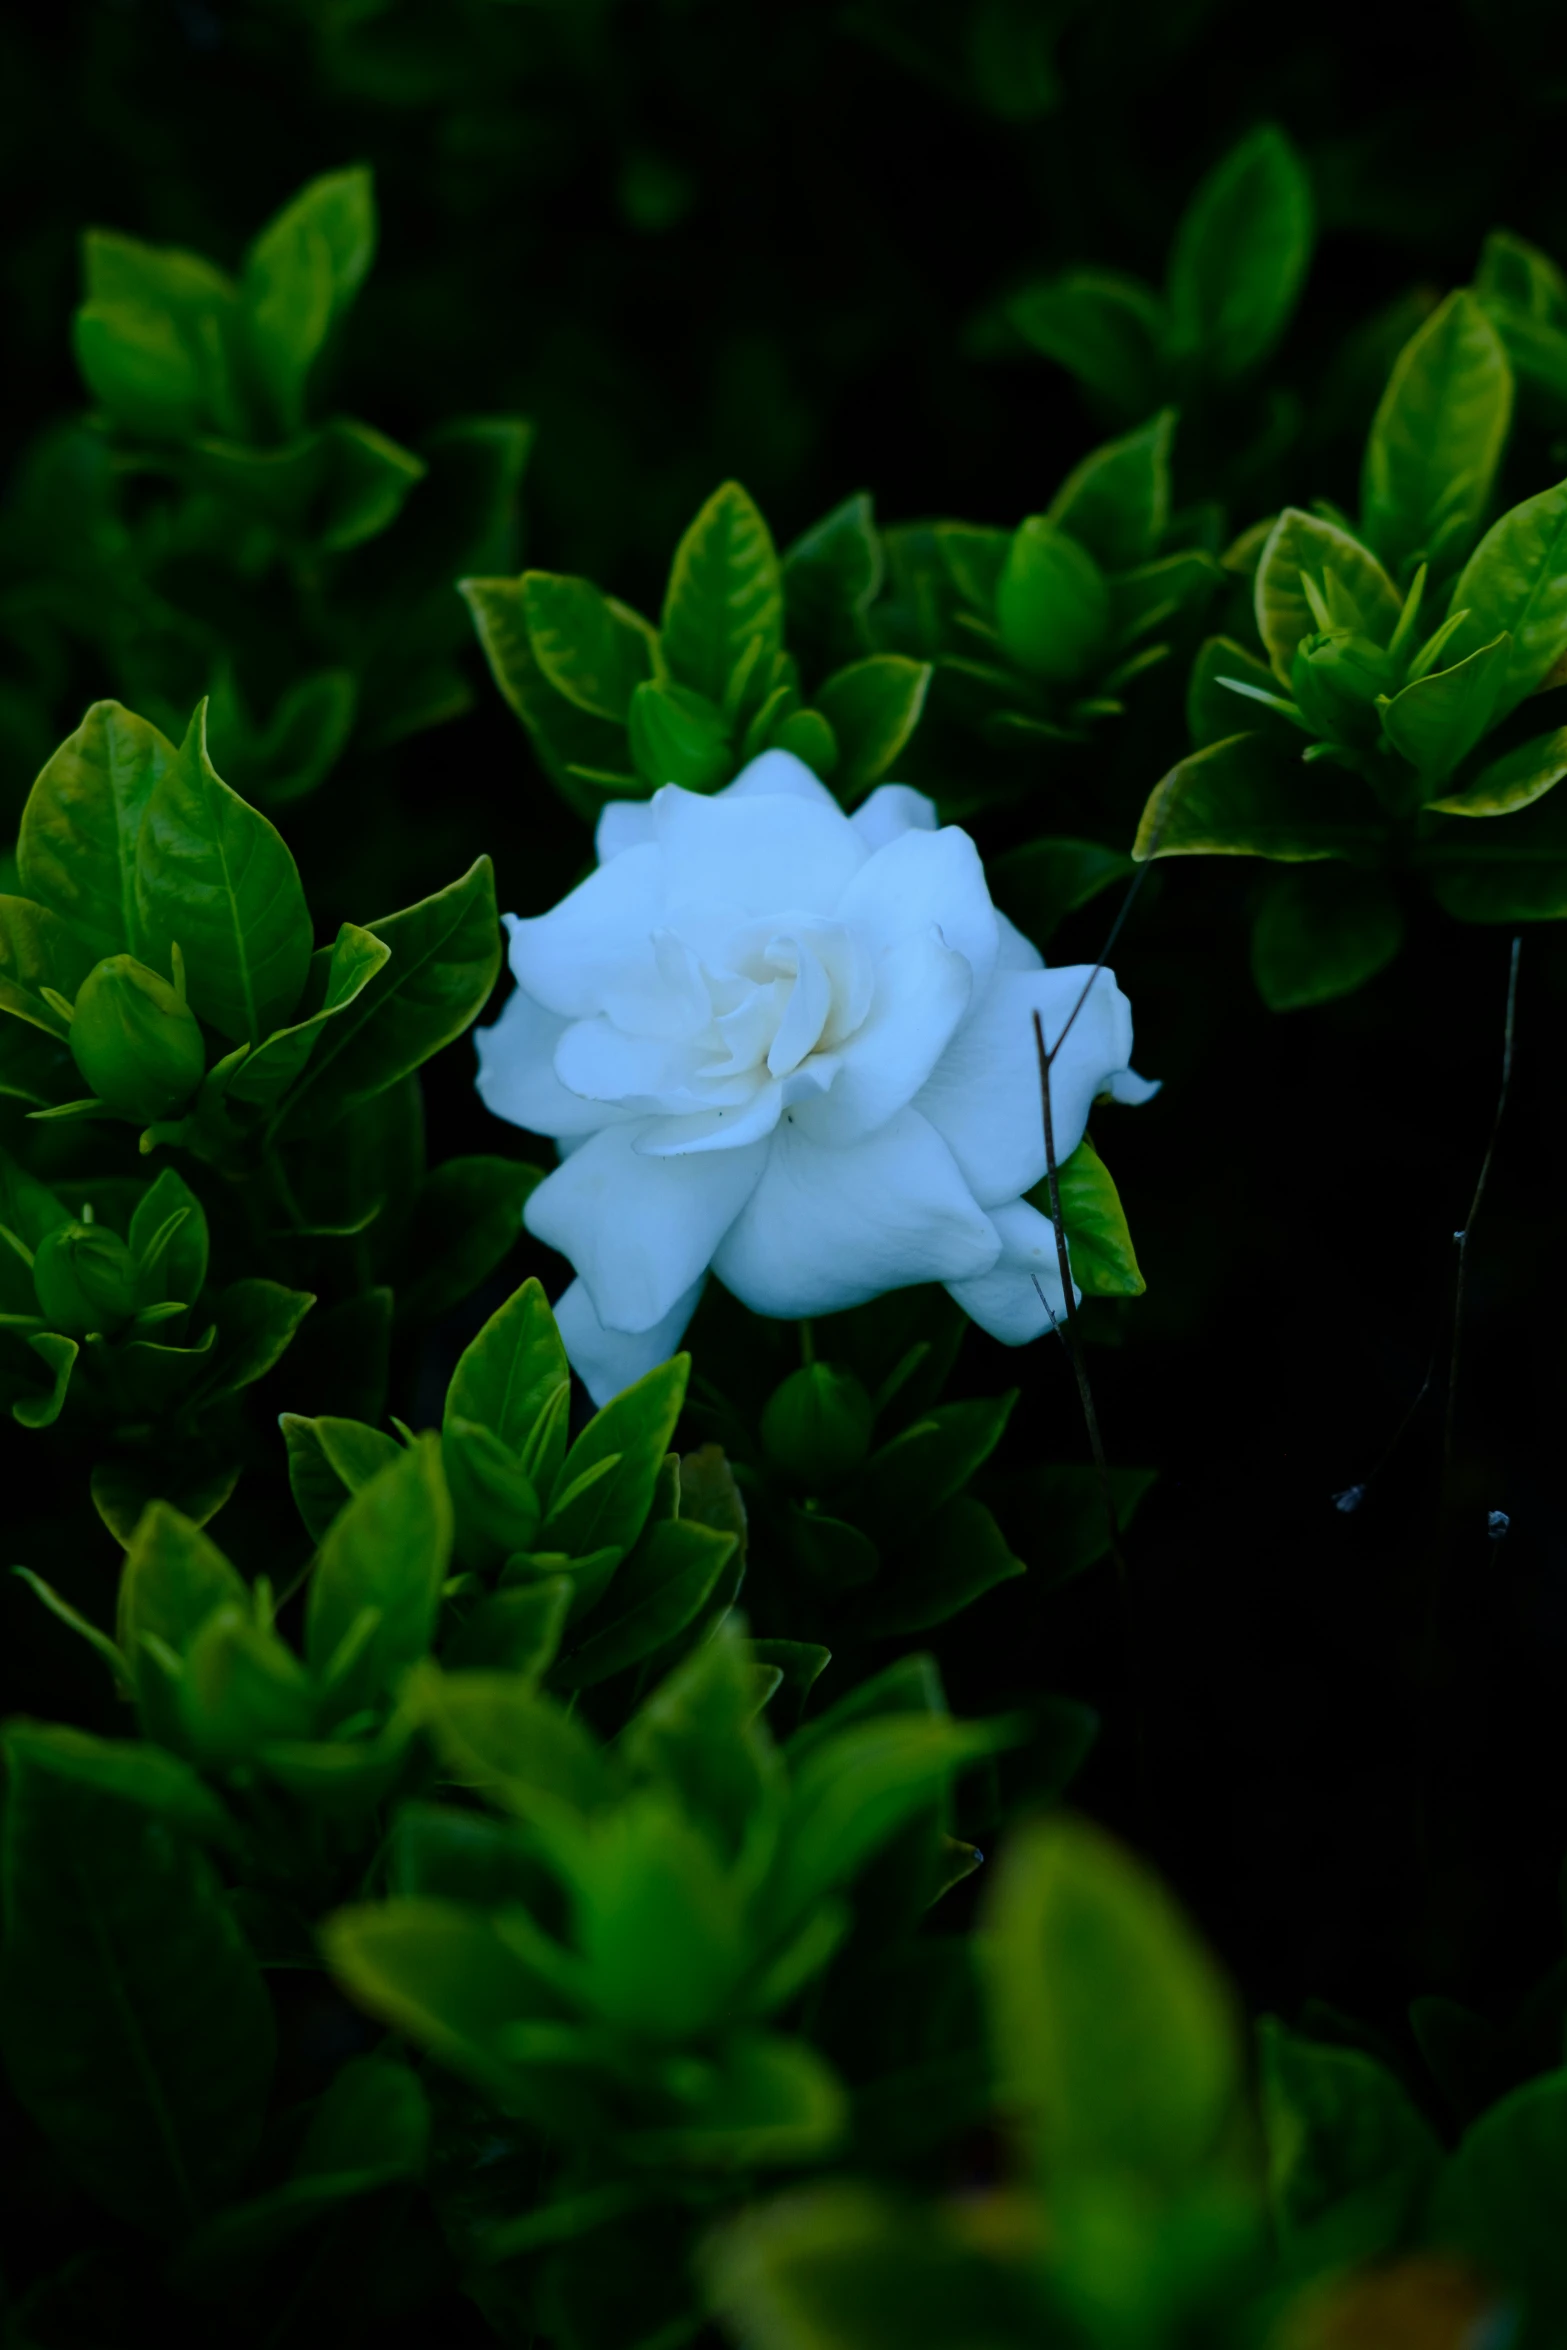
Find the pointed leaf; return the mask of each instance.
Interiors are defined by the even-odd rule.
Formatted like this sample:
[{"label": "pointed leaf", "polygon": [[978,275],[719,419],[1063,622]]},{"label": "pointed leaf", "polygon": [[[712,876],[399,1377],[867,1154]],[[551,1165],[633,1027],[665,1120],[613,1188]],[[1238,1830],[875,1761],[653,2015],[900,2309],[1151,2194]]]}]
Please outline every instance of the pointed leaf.
[{"label": "pointed leaf", "polygon": [[72,1002],[94,962],[93,953],[59,916],[29,898],[0,894],[0,1008],[60,1041],[68,1038],[69,1024],[61,1011],[41,992],[47,987]]},{"label": "pointed leaf", "polygon": [[1431,673],[1402,688],[1383,708],[1382,719],[1387,738],[1417,770],[1426,785],[1442,784],[1491,726],[1509,671],[1513,643],[1506,633],[1452,666]]},{"label": "pointed leaf", "polygon": [[35,782],[23,812],[17,847],[18,868],[25,891],[65,923],[96,960],[123,951],[140,954],[144,931],[136,893],[137,846],[144,813],[155,789],[175,764],[175,749],[158,730],[115,701],[92,704],[78,729],[54,753]]},{"label": "pointed leaf", "polygon": [[1051,501],[1047,517],[1083,545],[1103,570],[1116,571],[1144,563],[1154,557],[1168,521],[1170,505],[1170,458],[1176,412],[1167,408],[1134,433],[1095,449],[1073,470]]},{"label": "pointed leaf", "polygon": [[1538,688],[1567,651],[1567,481],[1513,507],[1493,524],[1465,565],[1452,593],[1451,612],[1468,614],[1447,647],[1449,663],[1459,661],[1505,631],[1512,639],[1512,650],[1496,709],[1497,719]]},{"label": "pointed leaf", "polygon": [[1196,854],[1255,855],[1289,863],[1358,855],[1376,849],[1387,835],[1387,820],[1364,782],[1334,764],[1282,759],[1261,736],[1242,733],[1210,745],[1179,762],[1155,789],[1144,809],[1132,853],[1135,859]]},{"label": "pointed leaf", "polygon": [[1198,355],[1220,381],[1234,378],[1264,359],[1283,334],[1300,294],[1311,257],[1314,228],[1310,185],[1295,149],[1282,131],[1267,124],[1242,139],[1203,180],[1179,221],[1170,261],[1169,298],[1175,348]]},{"label": "pointed leaf", "polygon": [[531,570],[521,576],[522,609],[533,656],[548,683],[564,698],[588,714],[617,725],[625,724],[635,687],[653,675],[657,633],[629,608],[604,595],[587,579]]},{"label": "pointed leaf", "polygon": [[1283,511],[1268,536],[1256,572],[1254,590],[1256,622],[1276,674],[1287,686],[1296,645],[1319,627],[1301,582],[1303,574],[1321,591],[1329,573],[1352,600],[1360,616],[1360,633],[1384,644],[1396,625],[1403,605],[1397,591],[1377,558],[1345,529],[1292,506]]},{"label": "pointed leaf", "polygon": [[325,1027],[355,1001],[390,959],[391,948],[369,931],[349,922],[342,925],[331,949],[318,951],[311,959],[305,1001],[320,991],[320,1006],[297,1024],[273,1033],[242,1063],[228,1085],[229,1100],[270,1110],[303,1071]]},{"label": "pointed leaf", "polygon": [[[428,1653],[452,1549],[452,1513],[440,1467],[438,1439],[424,1436],[361,1487],[327,1532],[312,1576],[306,1615],[305,1646],[308,1663],[318,1676],[324,1672],[364,1609],[379,1610],[378,1625],[359,1657],[352,1683],[361,1704],[394,1692],[402,1673]],[[342,1711],[356,1710],[344,1694]]]},{"label": "pointed leaf", "polygon": [[730,480],[713,494],[688,528],[675,553],[665,597],[661,625],[661,653],[676,681],[721,705],[734,668],[754,637],[762,638],[764,658],[779,650],[782,641],[783,601],[781,570],[765,520],[740,484]]},{"label": "pointed leaf", "polygon": [[1362,477],[1362,525],[1368,540],[1388,566],[1403,576],[1425,559],[1437,570],[1451,571],[1468,548],[1485,510],[1511,421],[1513,392],[1512,369],[1497,333],[1472,294],[1462,289],[1449,295],[1404,347],[1390,376],[1368,438]]},{"label": "pointed leaf", "polygon": [[931,666],[894,654],[881,654],[859,661],[827,678],[814,694],[814,707],[827,719],[837,743],[839,756],[832,775],[834,793],[849,806],[886,775],[918,725],[932,674]]}]

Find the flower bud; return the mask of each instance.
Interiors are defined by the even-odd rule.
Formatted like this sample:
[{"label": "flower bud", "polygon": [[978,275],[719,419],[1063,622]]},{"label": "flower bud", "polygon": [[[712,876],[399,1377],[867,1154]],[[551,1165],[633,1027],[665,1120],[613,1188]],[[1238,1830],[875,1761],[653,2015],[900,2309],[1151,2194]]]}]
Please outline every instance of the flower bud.
[{"label": "flower bud", "polygon": [[1371,640],[1345,630],[1314,634],[1302,639],[1294,654],[1291,677],[1294,699],[1314,731],[1328,739],[1367,747],[1376,741],[1380,731],[1380,716],[1376,706],[1378,697],[1394,692],[1397,683],[1392,664],[1385,652]]},{"label": "flower bud", "polygon": [[866,1456],[875,1411],[863,1384],[852,1371],[819,1361],[793,1372],[773,1393],[764,1411],[761,1429],[764,1445],[773,1460],[804,1487],[814,1489],[831,1485],[851,1473]]},{"label": "flower bud", "polygon": [[143,1121],[169,1117],[182,1109],[203,1078],[207,1053],[200,1028],[179,990],[128,954],[117,954],[98,963],[83,983],[76,999],[70,1033],[71,1050],[82,1074],[96,1096],[112,1108]]},{"label": "flower bud", "polygon": [[40,1310],[52,1329],[77,1338],[93,1332],[109,1335],[121,1327],[137,1312],[138,1273],[130,1248],[115,1234],[93,1223],[69,1223],[46,1233],[34,1254],[33,1277]]}]

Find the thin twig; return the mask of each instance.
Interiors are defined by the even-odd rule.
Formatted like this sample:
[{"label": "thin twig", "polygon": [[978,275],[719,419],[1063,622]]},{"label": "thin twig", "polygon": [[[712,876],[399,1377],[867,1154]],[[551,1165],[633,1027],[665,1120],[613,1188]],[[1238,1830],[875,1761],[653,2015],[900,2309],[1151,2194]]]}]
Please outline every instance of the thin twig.
[{"label": "thin twig", "polygon": [[1458,1258],[1454,1303],[1453,1331],[1444,1423],[1442,1478],[1444,1496],[1450,1492],[1455,1426],[1459,1362],[1466,1294],[1468,1244],[1484,1194],[1506,1106],[1513,1062],[1517,984],[1521,951],[1521,935],[1512,940],[1506,1003],[1501,1081],[1493,1121],[1464,1228],[1457,1234]]},{"label": "thin twig", "polygon": [[1376,1463],[1364,1478],[1332,1496],[1333,1504],[1341,1513],[1351,1514],[1359,1508],[1373,1484],[1385,1468],[1404,1437],[1429,1392],[1434,1380],[1439,1353],[1433,1352],[1429,1362],[1422,1383]]},{"label": "thin twig", "polygon": [[1063,1045],[1101,972],[1105,969],[1111,953],[1155,857],[1164,821],[1162,808],[1151,837],[1147,854],[1133,877],[1098,958],[1087,979],[1048,1058],[1052,1062]]},{"label": "thin twig", "polygon": [[1066,1031],[1053,1049],[1047,1049],[1040,1014],[1036,1009],[1032,1015],[1039,1066],[1047,1175],[1058,1268],[1065,1300],[1065,1342],[1075,1375],[1101,1491],[1112,1556],[1118,1577],[1125,1583],[1126,1571],[1111,1479],[1079,1332],[1059,1182],[1059,1171],[1055,1145],[1050,1070]]}]

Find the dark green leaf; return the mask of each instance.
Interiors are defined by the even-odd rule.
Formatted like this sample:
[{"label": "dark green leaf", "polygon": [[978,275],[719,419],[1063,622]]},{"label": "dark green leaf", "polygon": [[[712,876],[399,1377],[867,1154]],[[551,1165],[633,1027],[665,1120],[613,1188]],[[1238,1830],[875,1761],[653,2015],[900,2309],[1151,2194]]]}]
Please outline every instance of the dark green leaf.
[{"label": "dark green leaf", "polygon": [[1014,1390],[999,1397],[938,1405],[873,1453],[845,1506],[884,1551],[918,1540],[933,1511],[959,1491],[998,1445],[1018,1396]]},{"label": "dark green leaf", "polygon": [[680,1518],[649,1526],[622,1568],[617,1572],[593,1619],[594,1630],[556,1667],[555,1678],[563,1688],[586,1688],[653,1654],[690,1625],[699,1614],[736,1549],[736,1536]]},{"label": "dark green leaf", "polygon": [[1456,568],[1483,516],[1511,421],[1513,390],[1511,368],[1499,336],[1472,294],[1462,289],[1449,295],[1406,345],[1394,367],[1371,428],[1362,472],[1362,525],[1369,542],[1391,568],[1405,575],[1424,559],[1438,571]]},{"label": "dark green leaf", "polygon": [[1054,683],[1071,683],[1087,673],[1103,645],[1109,623],[1109,591],[1097,564],[1080,544],[1045,516],[1027,518],[1016,533],[997,588],[996,615],[1005,648],[1022,667]]},{"label": "dark green leaf", "polygon": [[[568,803],[590,821],[595,820],[607,797],[636,796],[644,789],[631,774],[624,728],[581,712],[549,684],[533,655],[529,641],[520,579],[468,578],[458,582],[498,688],[526,728],[543,766]],[[603,785],[582,780],[594,775],[614,778]]]},{"label": "dark green leaf", "polygon": [[1036,945],[1043,946],[1066,916],[1117,882],[1129,878],[1136,871],[1130,856],[1094,841],[1042,838],[1003,853],[988,866],[992,893],[996,902]]},{"label": "dark green leaf", "polygon": [[279,1361],[315,1300],[310,1293],[288,1289],[270,1280],[254,1277],[232,1282],[218,1300],[216,1354],[204,1389],[213,1398],[235,1393],[261,1379]]},{"label": "dark green leaf", "polygon": [[404,1671],[427,1655],[452,1549],[452,1513],[441,1471],[439,1440],[426,1435],[364,1483],[328,1529],[313,1571],[306,1614],[306,1658],[318,1678],[327,1672],[365,1610],[375,1610],[379,1619],[334,1698],[343,1715],[394,1691]]},{"label": "dark green leaf", "polygon": [[[173,1167],[164,1169],[140,1199],[132,1216],[128,1233],[129,1245],[142,1266],[143,1304],[169,1298],[194,1303],[205,1286],[208,1260],[208,1223],[197,1196]],[[183,1214],[184,1219],[168,1240],[150,1271],[147,1265],[148,1250],[171,1217]]]},{"label": "dark green leaf", "polygon": [[1158,297],[1140,281],[1108,272],[1083,270],[1023,290],[1008,304],[1008,316],[1016,330],[1030,346],[1067,368],[1090,390],[1131,416],[1144,415],[1157,404],[1164,371],[1163,345],[1168,323]]},{"label": "dark green leaf", "polygon": [[1303,286],[1312,251],[1314,226],[1311,188],[1294,147],[1279,129],[1267,124],[1243,138],[1205,178],[1188,205],[1177,228],[1169,266],[1169,300],[1174,348],[1196,355],[1220,381],[1236,377],[1265,358],[1284,333]]},{"label": "dark green leaf", "polygon": [[401,1454],[396,1440],[374,1428],[350,1419],[325,1417],[309,1418],[285,1412],[279,1422],[287,1453],[290,1488],[311,1539],[319,1544],[351,1495]]},{"label": "dark green leaf", "polygon": [[138,955],[144,942],[136,891],[137,845],[145,810],[156,789],[174,766],[175,749],[159,731],[115,701],[93,703],[79,727],[51,757],[34,784],[22,816],[17,852],[19,874],[27,893],[67,924],[95,960],[124,950]]},{"label": "dark green leaf", "polygon": [[1269,2016],[1259,2027],[1264,2120],[1268,2142],[1270,2198],[1276,2231],[1287,2255],[1315,2268],[1375,2258],[1397,2249],[1419,2216],[1441,2163],[1441,2144],[1398,2080],[1372,2057],[1354,2049],[1334,2047],[1297,2035]]},{"label": "dark green leaf", "polygon": [[832,771],[834,792],[844,804],[851,805],[886,774],[918,725],[932,673],[929,666],[896,654],[881,654],[861,660],[827,678],[814,695],[814,705],[832,729],[840,756]]},{"label": "dark green leaf", "polygon": [[90,1479],[91,1499],[100,1519],[123,1548],[130,1548],[144,1512],[153,1501],[165,1500],[198,1527],[207,1524],[232,1496],[242,1469],[233,1460],[215,1460],[200,1447],[174,1463],[134,1453],[95,1462]]},{"label": "dark green leaf", "polygon": [[869,646],[865,615],[881,588],[884,566],[870,497],[861,491],[847,499],[796,540],[782,558],[782,581],[790,626],[821,645],[829,658],[851,658]]},{"label": "dark green leaf", "polygon": [[1406,927],[1397,894],[1382,876],[1336,865],[1305,866],[1269,879],[1252,929],[1252,972],[1262,998],[1275,1012],[1304,1008],[1353,992],[1386,966],[1399,951]]},{"label": "dark green leaf", "polygon": [[419,1692],[422,1716],[440,1755],[462,1784],[483,1792],[496,1805],[525,1820],[538,1816],[553,1820],[591,1814],[607,1800],[615,1785],[609,1761],[587,1730],[562,1707],[532,1689],[518,1676],[494,1672],[430,1673],[420,1677]]},{"label": "dark green leaf", "polygon": [[1134,433],[1095,449],[1073,470],[1051,501],[1047,517],[1081,544],[1104,571],[1117,571],[1148,562],[1155,554],[1170,516],[1170,456],[1176,413],[1167,408]]},{"label": "dark green leaf", "polygon": [[[510,1453],[523,1454],[541,1417],[570,1378],[566,1354],[540,1282],[532,1276],[490,1318],[460,1357],[446,1396],[446,1421],[464,1420],[489,1430]],[[565,1448],[565,1424],[550,1428],[550,1450],[537,1464],[539,1486],[549,1491],[558,1475]]]},{"label": "dark green leaf", "polygon": [[492,1156],[477,1155],[447,1161],[426,1177],[417,1198],[404,1252],[414,1276],[397,1284],[397,1310],[400,1321],[410,1324],[432,1320],[469,1296],[504,1262],[521,1235],[523,1204],[543,1177],[543,1170],[525,1163]]},{"label": "dark green leaf", "polygon": [[48,1389],[23,1395],[12,1403],[12,1416],[17,1423],[33,1430],[54,1425],[63,1410],[72,1373],[79,1352],[78,1341],[58,1333],[34,1332],[28,1336],[27,1344],[43,1363],[51,1378]]},{"label": "dark green leaf", "polygon": [[1446,816],[1430,817],[1413,859],[1428,876],[1437,899],[1447,912],[1467,921],[1506,922],[1556,919],[1567,913],[1567,795],[1549,790],[1542,797],[1496,824],[1467,822]]},{"label": "dark green leaf", "polygon": [[899,1560],[880,1585],[873,1588],[855,1628],[868,1637],[884,1637],[917,1633],[952,1618],[999,1584],[1026,1572],[1024,1563],[1013,1555],[991,1511],[970,1496],[961,1494],[946,1502],[935,1514],[917,1546]]},{"label": "dark green leaf", "polygon": [[[1275,744],[1284,756],[1298,756],[1303,746],[1303,730],[1253,697],[1259,693],[1283,699],[1274,670],[1231,638],[1214,636],[1203,641],[1188,679],[1186,706],[1188,726],[1194,748],[1200,749],[1233,736],[1238,725],[1248,725]],[[1250,695],[1238,694],[1225,680],[1233,680],[1254,690]]]},{"label": "dark green leaf", "polygon": [[549,1512],[537,1546],[542,1550],[560,1549],[579,1557],[608,1545],[628,1551],[639,1535],[652,1503],[659,1468],[668,1452],[685,1397],[691,1357],[680,1353],[639,1380],[599,1412],[566,1454],[548,1503]]},{"label": "dark green leaf", "polygon": [[[1055,1589],[1110,1555],[1110,1535],[1098,1473],[1088,1465],[1052,1465],[987,1477],[981,1491],[1000,1519],[1012,1547],[1026,1557],[1042,1588]],[[1114,1467],[1108,1472],[1119,1525],[1124,1534],[1157,1474],[1151,1469]]]},{"label": "dark green leaf", "polygon": [[710,792],[726,781],[734,764],[728,727],[721,709],[707,697],[675,682],[648,680],[635,687],[629,706],[628,742],[636,770],[650,791],[672,782],[695,792]]},{"label": "dark green leaf", "polygon": [[93,953],[58,916],[29,898],[0,894],[0,1008],[57,1039],[65,1039],[70,1031],[64,1015],[40,993],[47,986],[72,1001],[94,962]]},{"label": "dark green leaf", "polygon": [[329,174],[311,181],[263,228],[247,254],[242,286],[247,309],[250,347],[283,430],[295,429],[302,417],[305,380],[334,322],[350,304],[374,257],[376,226],[371,174],[362,167]]},{"label": "dark green leaf", "polygon": [[16,1727],[5,1739],[10,1778],[5,1857],[9,1928],[0,1969],[0,2023],[13,2086],[62,2157],[111,2211],[158,2236],[178,2236],[234,2189],[259,2139],[273,2066],[274,2025],[262,1981],[207,1860],[165,1822],[73,1772],[68,1734]]},{"label": "dark green leaf", "polygon": [[294,860],[275,828],[221,782],[206,752],[205,703],[199,706],[176,759],[164,769],[146,804],[136,852],[136,903],[149,950],[165,967],[176,942],[184,955],[192,1006],[227,1038],[256,1045],[297,1006],[311,960],[311,921]]},{"label": "dark green leaf", "polygon": [[320,950],[311,957],[306,986],[306,1003],[320,995],[319,1006],[302,1020],[272,1034],[247,1057],[229,1082],[226,1099],[270,1111],[303,1071],[326,1026],[354,1003],[391,958],[391,950],[382,939],[355,924],[343,923],[331,950]]},{"label": "dark green leaf", "polygon": [[1567,2324],[1567,2263],[1564,2259],[1558,2183],[1567,2171],[1567,2072],[1557,2070],[1514,2091],[1475,2123],[1437,2181],[1428,2230],[1435,2242],[1465,2255],[1521,2306],[1516,2350],[1551,2350]]}]

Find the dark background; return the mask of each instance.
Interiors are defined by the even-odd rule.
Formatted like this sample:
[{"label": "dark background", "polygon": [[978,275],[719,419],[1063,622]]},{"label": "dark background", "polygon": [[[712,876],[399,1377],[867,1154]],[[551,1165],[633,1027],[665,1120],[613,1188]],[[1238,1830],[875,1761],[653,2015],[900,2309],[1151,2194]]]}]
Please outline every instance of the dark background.
[{"label": "dark background", "polygon": [[[3,456],[81,400],[67,339],[81,229],[95,222],[234,262],[257,225],[314,172],[362,159],[376,168],[382,248],[344,349],[337,402],[406,441],[455,412],[525,412],[539,428],[523,496],[527,555],[653,609],[678,530],[719,479],[738,474],[786,541],[849,491],[871,489],[884,521],[941,513],[1008,525],[1039,505],[1099,432],[1067,377],[984,327],[993,299],[1034,272],[1091,261],[1159,278],[1173,220],[1204,168],[1256,120],[1281,121],[1309,162],[1321,235],[1309,289],[1274,374],[1303,396],[1304,428],[1233,528],[1287,496],[1353,499],[1357,453],[1379,382],[1340,358],[1346,339],[1410,293],[1466,281],[1486,230],[1503,225],[1567,256],[1567,17],[1513,0],[1357,17],[1195,0],[1043,6],[1028,0],[726,0],[63,0],[0,22],[0,207],[5,218]],[[1246,961],[1250,868],[1226,862],[1153,875],[1116,953],[1158,1103],[1099,1121],[1150,1284],[1092,1368],[1111,1457],[1161,1471],[1130,1536],[1129,1625],[1106,1569],[1056,1595],[1026,1581],[990,1598],[941,1648],[956,1704],[990,1709],[1043,1685],[1105,1706],[1106,1734],[1078,1792],[1153,1854],[1209,1928],[1253,2003],[1293,2011],[1314,1993],[1396,2032],[1411,1994],[1444,1989],[1500,2015],[1559,1952],[1558,1874],[1567,1832],[1567,1596],[1561,1492],[1563,947],[1544,929],[1523,942],[1514,1089],[1475,1239],[1448,1513],[1437,1508],[1455,1254],[1497,1099],[1509,940],[1419,912],[1401,961],[1345,1004],[1277,1018],[1256,999]],[[587,847],[484,680],[472,715],[386,754],[354,760],[286,821],[322,928],[402,902],[491,850],[505,906],[538,911],[572,881]],[[997,823],[983,847],[1084,824],[1124,842],[1144,793],[1182,747],[1177,678],[1146,695],[1137,719]],[[1069,1369],[1054,1344],[1010,1356],[972,1334],[955,1390],[1024,1386],[1008,1443],[1014,1463],[1085,1456]],[[46,1712],[73,1687],[65,1633],[7,1602],[9,1701]],[[527,1146],[483,1118],[460,1045],[427,1078],[431,1154]],[[1401,1446],[1353,1514],[1332,1505],[1384,1452],[1435,1357],[1438,1373]],[[1105,900],[1070,922],[1052,959],[1094,957]],[[1521,496],[1554,479],[1547,449],[1519,442],[1509,484]],[[6,1440],[11,1497],[32,1456]],[[61,732],[102,684],[83,674]]]}]

